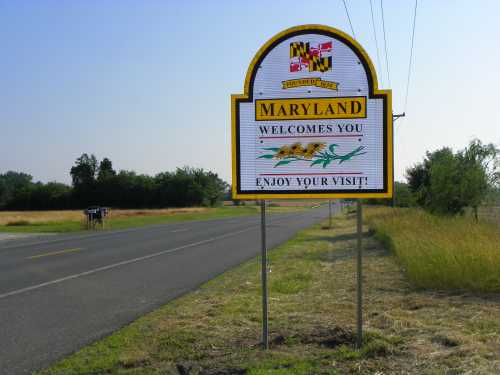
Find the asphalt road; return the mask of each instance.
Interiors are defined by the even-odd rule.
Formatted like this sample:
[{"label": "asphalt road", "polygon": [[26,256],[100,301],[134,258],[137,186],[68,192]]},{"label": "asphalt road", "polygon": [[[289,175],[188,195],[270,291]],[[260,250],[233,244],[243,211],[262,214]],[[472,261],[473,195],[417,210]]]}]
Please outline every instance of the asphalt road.
[{"label": "asphalt road", "polygon": [[[1,241],[0,246],[0,374],[27,374],[50,365],[59,359],[131,322],[140,316],[189,291],[219,274],[260,253],[260,217],[254,216],[216,220],[187,222],[108,232]],[[267,238],[270,249],[287,240],[299,230],[328,217],[328,208],[324,206],[296,213],[268,215]],[[340,209],[334,205],[334,213]]]}]

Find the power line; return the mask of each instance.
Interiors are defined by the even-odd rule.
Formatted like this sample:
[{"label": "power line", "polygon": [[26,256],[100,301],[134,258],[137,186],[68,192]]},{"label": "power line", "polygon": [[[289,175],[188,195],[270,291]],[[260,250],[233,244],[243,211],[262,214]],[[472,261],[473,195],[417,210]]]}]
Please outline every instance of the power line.
[{"label": "power line", "polygon": [[416,20],[418,1],[419,0],[415,0],[415,4],[413,22],[411,41],[411,45],[409,63],[407,79],[406,91],[404,108],[404,112],[406,112],[408,97],[410,80],[412,67],[414,39],[415,34]]},{"label": "power line", "polygon": [[355,33],[353,27],[350,16],[349,14],[347,5],[345,0],[343,0],[344,5],[347,16],[354,39],[356,39]]},{"label": "power line", "polygon": [[381,11],[382,19],[383,31],[384,39],[385,57],[386,63],[386,67],[388,79],[389,89],[391,86],[390,73],[388,61],[388,57],[387,46],[386,37],[385,24],[383,8],[383,0],[380,0]]},{"label": "power line", "polygon": [[[381,65],[380,58],[378,42],[375,24],[374,17],[372,0],[370,0],[370,6],[372,22],[373,29],[375,42],[376,46],[377,56],[377,60],[379,71],[381,71],[382,67]],[[381,76],[381,80],[380,84],[382,87],[382,74]]]}]

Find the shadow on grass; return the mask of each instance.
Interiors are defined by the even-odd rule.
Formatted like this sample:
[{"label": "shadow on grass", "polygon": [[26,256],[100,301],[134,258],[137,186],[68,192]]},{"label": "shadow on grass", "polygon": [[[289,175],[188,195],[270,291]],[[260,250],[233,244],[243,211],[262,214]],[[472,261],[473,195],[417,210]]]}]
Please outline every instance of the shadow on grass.
[{"label": "shadow on grass", "polygon": [[[335,245],[342,244],[342,249],[331,248],[304,254],[309,259],[315,259],[326,262],[332,262],[354,258],[357,254],[357,232],[352,232],[354,233],[343,234],[335,236],[323,236],[304,239],[304,243],[310,242],[312,243],[320,241],[324,241],[328,242],[336,247]],[[390,256],[391,252],[375,240],[371,231],[364,231],[362,234],[362,244],[363,256]],[[304,257],[303,253],[300,257]]]}]

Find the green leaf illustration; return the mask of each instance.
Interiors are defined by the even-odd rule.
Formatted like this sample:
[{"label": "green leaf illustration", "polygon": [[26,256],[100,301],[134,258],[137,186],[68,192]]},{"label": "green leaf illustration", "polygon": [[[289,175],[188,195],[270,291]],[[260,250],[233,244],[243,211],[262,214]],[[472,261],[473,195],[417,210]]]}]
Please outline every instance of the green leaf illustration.
[{"label": "green leaf illustration", "polygon": [[295,160],[283,160],[279,162],[273,167],[277,167],[277,166],[289,164],[291,162]]},{"label": "green leaf illustration", "polygon": [[309,166],[312,167],[316,165],[320,165],[325,168],[333,162],[336,161],[340,164],[353,158],[367,153],[361,151],[365,150],[365,146],[359,146],[352,151],[343,155],[336,154],[335,149],[340,146],[337,144],[331,144],[326,151],[321,151],[321,148],[326,144],[318,142],[320,149],[313,152],[312,154],[308,151],[309,155],[306,159],[304,152],[307,150],[304,147],[302,153],[291,152],[288,148],[289,146],[285,145],[280,148],[273,147],[271,148],[263,148],[262,150],[275,152],[272,154],[265,154],[258,157],[258,159],[281,159],[273,166],[276,167],[289,164],[293,162],[310,162]]},{"label": "green leaf illustration", "polygon": [[335,147],[339,147],[338,146],[337,144],[331,144],[329,147],[330,152],[332,152],[335,156],[335,150],[334,152]]},{"label": "green leaf illustration", "polygon": [[326,159],[318,159],[314,161],[309,165],[312,166],[323,163]]}]

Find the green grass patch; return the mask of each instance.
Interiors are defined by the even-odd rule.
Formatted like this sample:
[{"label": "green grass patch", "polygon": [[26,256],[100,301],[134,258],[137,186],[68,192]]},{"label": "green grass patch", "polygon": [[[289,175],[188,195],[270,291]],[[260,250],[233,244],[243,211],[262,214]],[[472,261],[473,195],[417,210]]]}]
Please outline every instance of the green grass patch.
[{"label": "green grass patch", "polygon": [[[207,212],[181,213],[153,216],[135,216],[114,218],[105,220],[104,230],[122,229],[152,225],[186,221],[218,219],[222,218],[231,217],[254,215],[258,213],[257,207],[247,206],[239,207],[219,207]],[[82,214],[82,221],[54,221],[34,223],[24,220],[8,223],[5,225],[0,225],[0,232],[23,233],[60,233],[84,231],[86,229]]]},{"label": "green grass patch", "polygon": [[[152,225],[187,221],[219,219],[233,217],[255,215],[260,212],[259,206],[225,206],[211,209],[206,212],[185,212],[163,215],[141,215],[125,217],[109,218],[105,220],[104,230],[111,230],[122,229]],[[50,221],[33,223],[28,220],[16,220],[0,226],[0,232],[21,233],[62,233],[83,231],[87,230],[82,213],[82,220]],[[269,207],[268,213],[289,213],[296,212],[311,208],[309,207]],[[95,230],[101,230],[100,227]]]},{"label": "green grass patch", "polygon": [[367,211],[368,224],[376,231],[376,236],[390,247],[398,257],[412,284],[418,288],[451,289],[486,292],[500,292],[500,230],[494,225],[484,222],[476,223],[472,218],[464,217],[445,217],[435,216],[418,209],[400,209],[374,208]]},{"label": "green grass patch", "polygon": [[289,272],[283,277],[276,279],[271,282],[271,289],[277,293],[284,294],[295,294],[305,290],[308,288],[313,278],[312,277],[308,270],[302,269],[304,270]]},{"label": "green grass patch", "polygon": [[29,222],[27,224],[19,225],[9,225],[9,223],[5,225],[0,226],[0,232],[17,233],[57,233],[76,232],[84,230],[84,226],[83,222],[75,221],[52,221],[48,222],[33,223]]}]

